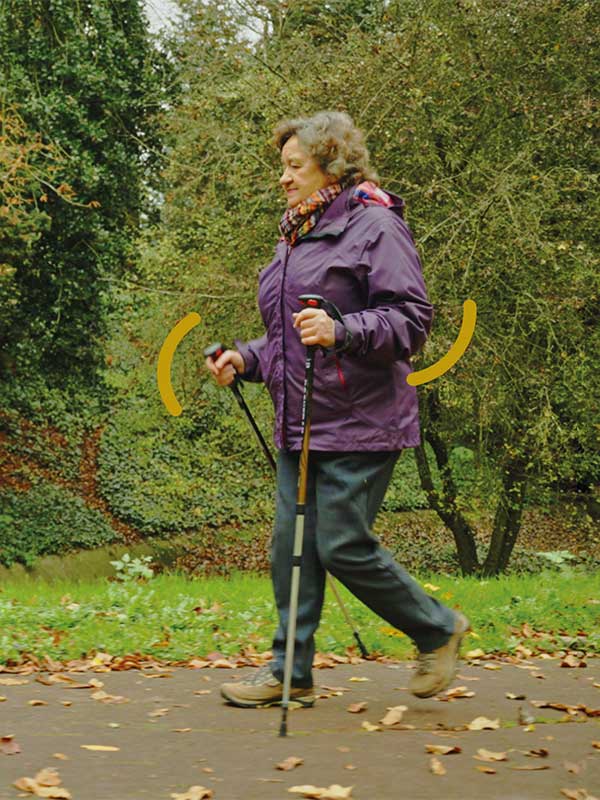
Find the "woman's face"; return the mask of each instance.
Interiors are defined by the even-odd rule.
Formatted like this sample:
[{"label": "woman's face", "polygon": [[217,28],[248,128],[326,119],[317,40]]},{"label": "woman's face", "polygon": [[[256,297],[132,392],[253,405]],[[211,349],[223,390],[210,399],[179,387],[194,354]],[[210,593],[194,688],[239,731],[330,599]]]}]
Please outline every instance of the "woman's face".
[{"label": "woman's face", "polygon": [[292,136],[285,144],[281,151],[281,157],[284,170],[279,182],[286,192],[288,207],[295,206],[318,190],[336,181],[336,178],[325,174],[316,161],[301,148],[297,136]]}]

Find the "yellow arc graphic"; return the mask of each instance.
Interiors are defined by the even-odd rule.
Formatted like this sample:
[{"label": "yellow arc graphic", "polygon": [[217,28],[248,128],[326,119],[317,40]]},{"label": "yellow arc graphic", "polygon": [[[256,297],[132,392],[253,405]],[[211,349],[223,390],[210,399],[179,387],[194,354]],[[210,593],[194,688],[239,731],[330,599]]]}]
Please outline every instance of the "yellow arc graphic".
[{"label": "yellow arc graphic", "polygon": [[472,338],[476,323],[477,309],[476,303],[470,299],[466,299],[463,304],[463,317],[460,331],[456,340],[446,355],[434,364],[422,370],[411,373],[407,377],[407,383],[412,386],[420,385],[431,381],[439,377],[455,365],[465,352]]},{"label": "yellow arc graphic", "polygon": [[182,408],[175,396],[171,382],[171,366],[174,353],[178,345],[188,332],[194,328],[201,320],[199,314],[193,312],[188,314],[174,326],[165,339],[159,354],[157,368],[157,379],[160,395],[169,413],[174,416],[179,416],[182,412]]}]

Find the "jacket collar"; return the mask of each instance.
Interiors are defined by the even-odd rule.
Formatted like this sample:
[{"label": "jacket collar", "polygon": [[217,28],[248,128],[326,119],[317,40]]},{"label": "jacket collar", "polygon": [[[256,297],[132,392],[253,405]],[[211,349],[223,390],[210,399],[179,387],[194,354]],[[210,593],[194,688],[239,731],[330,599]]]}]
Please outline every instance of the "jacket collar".
[{"label": "jacket collar", "polygon": [[[345,229],[352,215],[353,209],[362,204],[358,200],[354,200],[352,196],[355,186],[350,186],[341,192],[322,215],[314,229],[304,236],[301,241],[328,236],[339,236]],[[405,204],[402,198],[390,192],[386,192],[394,203],[389,209],[404,219],[404,212]]]}]

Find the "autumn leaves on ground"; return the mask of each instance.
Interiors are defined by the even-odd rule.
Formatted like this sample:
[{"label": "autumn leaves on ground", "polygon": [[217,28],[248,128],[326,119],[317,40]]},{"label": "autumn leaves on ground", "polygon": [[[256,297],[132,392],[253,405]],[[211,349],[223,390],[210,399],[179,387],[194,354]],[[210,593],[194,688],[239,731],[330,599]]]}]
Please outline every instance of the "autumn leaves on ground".
[{"label": "autumn leaves on ground", "polygon": [[[40,582],[6,584],[0,590],[0,707],[4,712],[0,758],[40,753],[35,769],[15,775],[15,787],[39,797],[81,798],[75,791],[77,764],[86,765],[74,752],[82,747],[102,758],[107,769],[121,752],[127,760],[134,739],[139,763],[146,763],[158,743],[143,745],[144,720],[161,724],[178,714],[172,735],[187,734],[220,741],[223,753],[199,764],[200,775],[215,782],[191,782],[171,792],[157,788],[154,797],[193,800],[203,798],[271,797],[262,788],[259,794],[238,794],[218,781],[228,770],[216,766],[228,751],[227,729],[235,739],[240,720],[267,735],[264,750],[247,765],[249,780],[277,788],[281,779],[263,774],[270,763],[277,711],[246,713],[222,705],[217,688],[223,677],[267,662],[274,618],[268,578],[249,575],[195,580],[167,573],[142,580],[122,575],[122,580],[47,584]],[[311,774],[310,781],[296,781],[286,789],[303,798],[373,798],[363,781],[368,765],[361,767],[362,750],[373,744],[369,738],[359,746],[355,736],[379,735],[387,731],[418,732],[418,752],[426,754],[412,770],[417,777],[425,771],[429,780],[450,780],[456,761],[445,756],[468,755],[470,769],[488,777],[504,770],[527,774],[550,769],[578,780],[600,741],[600,677],[595,656],[600,649],[598,576],[571,572],[485,581],[432,575],[420,579],[427,591],[468,612],[474,626],[462,649],[466,664],[453,687],[425,707],[405,692],[413,650],[407,639],[372,615],[344,590],[344,598],[371,654],[369,661],[359,658],[339,608],[328,596],[317,641],[319,649],[314,661],[319,697],[315,716],[292,714],[292,735],[301,733],[314,718],[315,736],[325,736],[321,754],[347,747],[349,755],[330,781],[321,779],[331,774],[298,738],[276,763],[293,765],[294,774]],[[59,756],[52,741],[37,741],[35,729],[45,713],[48,729],[71,730],[74,711],[82,712],[86,735],[78,725],[67,738],[72,766],[67,783],[52,772],[38,772]],[[566,744],[551,746],[543,737],[530,744],[486,741],[491,734],[538,734],[557,721],[588,723],[591,729],[582,742],[568,733],[582,734],[584,726],[559,726]],[[159,694],[133,730],[125,718],[115,721],[122,707],[135,717],[144,699],[131,694],[136,685],[153,676],[176,686],[170,697]],[[422,740],[423,730],[437,736],[444,731],[467,737],[463,744]],[[579,786],[560,785],[566,797],[581,800],[594,796]],[[385,686],[385,676],[402,674],[401,685]],[[129,729],[128,744],[106,734]],[[466,746],[474,733],[485,738],[476,747]],[[579,759],[568,749],[586,743]],[[207,702],[190,713],[188,700]],[[33,685],[43,694],[25,696]],[[575,765],[569,773],[559,759]],[[343,780],[347,770],[353,781]]]}]

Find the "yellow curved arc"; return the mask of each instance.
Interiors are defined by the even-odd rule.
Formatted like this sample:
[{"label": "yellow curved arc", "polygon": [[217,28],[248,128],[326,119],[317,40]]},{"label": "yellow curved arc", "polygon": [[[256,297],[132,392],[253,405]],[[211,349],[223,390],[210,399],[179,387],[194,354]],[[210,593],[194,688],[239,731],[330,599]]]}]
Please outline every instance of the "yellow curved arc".
[{"label": "yellow curved arc", "polygon": [[412,386],[416,386],[429,382],[442,375],[457,363],[466,350],[472,338],[476,323],[477,309],[476,303],[470,299],[466,299],[463,304],[463,317],[460,331],[456,340],[446,355],[434,364],[424,369],[412,373],[407,376],[407,383]]},{"label": "yellow curved arc", "polygon": [[201,318],[197,313],[191,312],[176,324],[166,337],[159,354],[157,368],[157,379],[160,395],[169,413],[174,416],[179,416],[182,412],[182,408],[175,396],[171,382],[171,366],[175,350],[186,334],[200,322]]}]

